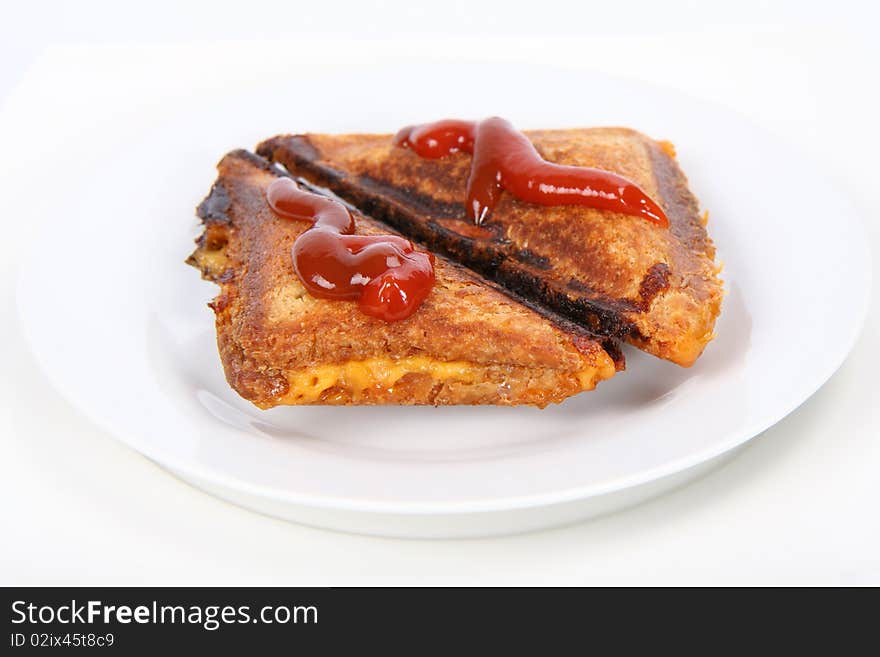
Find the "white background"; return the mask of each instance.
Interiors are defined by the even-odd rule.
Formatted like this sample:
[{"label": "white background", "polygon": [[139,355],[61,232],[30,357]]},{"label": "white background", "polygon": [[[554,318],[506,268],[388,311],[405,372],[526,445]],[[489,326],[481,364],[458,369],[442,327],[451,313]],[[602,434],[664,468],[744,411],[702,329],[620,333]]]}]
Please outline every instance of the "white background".
[{"label": "white background", "polygon": [[[4,541],[0,545],[0,584],[654,584],[880,584],[880,439],[874,371],[880,355],[876,284],[866,328],[850,358],[826,386],[795,413],[755,441],[732,462],[697,483],[634,509],[569,528],[515,537],[460,541],[405,541],[345,535],[291,525],[234,508],[186,486],[91,425],[52,390],[27,351],[16,322],[13,289],[17,252],[12,246],[29,234],[26,218],[0,215],[7,246],[0,251],[0,490]],[[876,180],[880,107],[876,80],[880,53],[873,30],[880,16],[872,3],[738,2],[715,6],[705,2],[532,3],[519,15],[511,2],[382,3],[249,3],[138,3],[18,3],[5,11],[0,31],[0,149],[23,149],[15,118],[32,106],[38,83],[72,56],[95,56],[93,48],[178,47],[183,54],[216,41],[287,41],[293,58],[320,57],[314,41],[342,36],[359,41],[365,53],[390,48],[427,53],[441,59],[469,53],[508,60],[566,61],[613,74],[654,82],[727,105],[781,136],[845,190],[863,211],[875,254],[880,243],[880,188]],[[45,140],[51,140],[67,103],[77,103],[75,83],[45,102]],[[76,274],[72,263],[46,263],[67,278]],[[792,320],[792,331],[813,312],[834,312],[834,308],[815,308]],[[822,275],[822,262],[804,276]],[[296,47],[306,37],[313,45]]]}]

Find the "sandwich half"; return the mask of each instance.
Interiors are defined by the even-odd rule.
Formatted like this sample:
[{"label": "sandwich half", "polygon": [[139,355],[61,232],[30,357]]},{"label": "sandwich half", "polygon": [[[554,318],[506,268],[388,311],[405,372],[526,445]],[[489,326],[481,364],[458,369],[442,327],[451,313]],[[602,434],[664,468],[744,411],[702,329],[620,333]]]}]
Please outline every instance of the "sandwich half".
[{"label": "sandwich half", "polygon": [[713,243],[706,231],[705,220],[669,145],[624,128],[529,131],[525,133],[545,160],[558,164],[594,167],[620,174],[637,184],[662,207],[671,222],[667,229],[636,217],[580,206],[547,207],[528,204],[504,192],[490,217],[479,227],[465,215],[465,194],[472,156],[460,152],[440,159],[422,159],[412,151],[394,145],[392,135],[355,134],[347,135],[284,135],[267,140],[258,147],[259,154],[286,167],[291,173],[323,186],[384,223],[490,279],[511,292],[596,333],[628,341],[643,350],[683,366],[691,366],[712,338],[723,294]]},{"label": "sandwich half", "polygon": [[[445,404],[547,405],[592,388],[624,366],[614,341],[598,338],[582,326],[547,311],[536,311],[481,277],[439,256],[435,260],[436,283],[421,307],[405,321],[388,322],[360,313],[355,302],[323,299],[309,295],[294,272],[290,253],[294,241],[311,223],[278,218],[269,208],[265,194],[270,183],[286,173],[259,156],[241,150],[228,153],[218,165],[219,176],[197,212],[205,227],[188,262],[201,270],[203,277],[220,285],[220,292],[210,305],[215,312],[218,347],[228,382],[243,397],[262,409],[285,404]],[[355,211],[357,234],[393,233],[386,225]]]}]

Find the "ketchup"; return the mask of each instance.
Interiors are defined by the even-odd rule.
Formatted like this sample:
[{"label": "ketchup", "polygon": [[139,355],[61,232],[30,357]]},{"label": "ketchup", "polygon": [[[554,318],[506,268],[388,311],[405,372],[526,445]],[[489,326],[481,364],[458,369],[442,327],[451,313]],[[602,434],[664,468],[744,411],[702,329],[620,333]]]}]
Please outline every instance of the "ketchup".
[{"label": "ketchup", "polygon": [[495,117],[478,122],[447,120],[402,128],[394,138],[395,145],[411,149],[422,158],[436,159],[458,152],[474,154],[467,189],[466,206],[469,217],[479,226],[495,207],[502,189],[506,189],[520,200],[543,205],[581,205],[641,217],[662,227],[668,227],[668,219],[661,207],[633,182],[614,173],[595,168],[559,165],[544,161],[528,138],[503,119]]},{"label": "ketchup", "polygon": [[358,300],[360,311],[390,322],[405,319],[415,312],[430,292],[435,280],[432,254],[416,251],[410,241],[394,235],[354,235],[355,219],[340,202],[302,190],[290,178],[279,178],[271,183],[266,192],[268,204],[275,214],[286,219],[313,221],[313,226],[298,236],[292,247],[293,264],[296,273],[310,294],[321,298]]}]

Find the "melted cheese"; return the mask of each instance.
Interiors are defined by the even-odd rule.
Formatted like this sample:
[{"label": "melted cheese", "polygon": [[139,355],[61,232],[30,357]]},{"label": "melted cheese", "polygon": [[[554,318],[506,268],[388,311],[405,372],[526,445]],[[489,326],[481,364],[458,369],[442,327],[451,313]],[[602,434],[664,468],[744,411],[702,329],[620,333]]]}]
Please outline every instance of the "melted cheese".
[{"label": "melted cheese", "polygon": [[670,141],[662,140],[657,142],[661,149],[671,158],[675,159],[677,155],[675,147]]},{"label": "melted cheese", "polygon": [[216,250],[209,250],[201,246],[193,253],[192,258],[205,277],[214,278],[222,274],[227,268],[229,264],[224,248]]},{"label": "melted cheese", "polygon": [[298,403],[308,403],[318,401],[324,391],[336,386],[347,389],[356,397],[371,388],[390,389],[408,373],[429,374],[434,380],[441,381],[455,380],[468,383],[475,380],[478,372],[482,367],[466,361],[440,361],[422,356],[414,356],[397,360],[386,358],[375,358],[336,365],[324,365],[287,372],[289,391],[285,397]]},{"label": "melted cheese", "polygon": [[589,368],[576,373],[576,376],[582,390],[593,390],[599,381],[611,378],[616,372],[616,367],[612,359],[607,353],[603,353],[604,358],[599,359],[601,362],[595,367]]}]

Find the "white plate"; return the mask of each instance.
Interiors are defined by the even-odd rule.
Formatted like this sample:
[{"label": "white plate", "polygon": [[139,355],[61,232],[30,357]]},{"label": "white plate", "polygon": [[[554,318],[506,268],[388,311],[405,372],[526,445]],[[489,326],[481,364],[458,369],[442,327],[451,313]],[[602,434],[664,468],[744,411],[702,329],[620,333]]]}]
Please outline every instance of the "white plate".
[{"label": "white plate", "polygon": [[[568,522],[638,501],[696,475],[797,408],[838,368],[855,340],[866,309],[870,273],[864,233],[851,208],[823,174],[732,113],[663,90],[574,71],[500,66],[375,65],[355,71],[302,71],[284,62],[274,62],[246,86],[212,96],[197,93],[171,110],[134,106],[133,115],[152,111],[150,127],[107,136],[116,156],[72,172],[78,192],[65,198],[63,212],[47,212],[44,238],[25,262],[18,289],[21,318],[36,355],[53,383],[81,410],[121,440],[186,479],[219,496],[272,515],[336,529],[406,536],[463,536],[521,531]],[[236,396],[225,382],[215,347],[212,314],[205,305],[216,289],[182,263],[198,230],[192,209],[208,190],[216,160],[226,151],[281,131],[392,131],[407,123],[449,116],[476,117],[502,113],[522,128],[625,124],[673,141],[696,194],[711,212],[710,230],[725,264],[726,297],[715,340],[693,368],[685,370],[628,348],[626,373],[554,408],[279,408],[261,412]],[[64,281],[51,264],[76,259],[75,275]],[[553,92],[551,105],[539,94],[523,93],[532,79]],[[295,79],[308,79],[310,103],[305,101]],[[282,70],[288,83],[281,88],[269,80]]]}]

